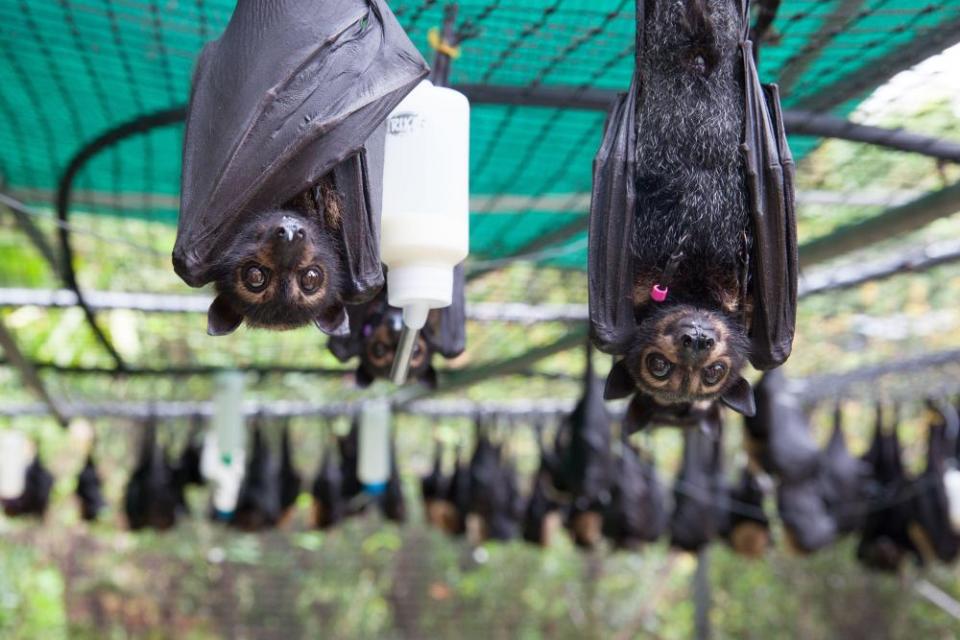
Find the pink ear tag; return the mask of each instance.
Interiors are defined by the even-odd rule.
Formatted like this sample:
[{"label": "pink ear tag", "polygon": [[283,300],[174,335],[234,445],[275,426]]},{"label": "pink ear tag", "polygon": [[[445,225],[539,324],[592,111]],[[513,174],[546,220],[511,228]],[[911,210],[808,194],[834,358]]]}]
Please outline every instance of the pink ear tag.
[{"label": "pink ear tag", "polygon": [[660,284],[654,284],[651,289],[650,294],[651,299],[659,303],[663,302],[666,299],[669,289],[668,287],[659,285]]}]

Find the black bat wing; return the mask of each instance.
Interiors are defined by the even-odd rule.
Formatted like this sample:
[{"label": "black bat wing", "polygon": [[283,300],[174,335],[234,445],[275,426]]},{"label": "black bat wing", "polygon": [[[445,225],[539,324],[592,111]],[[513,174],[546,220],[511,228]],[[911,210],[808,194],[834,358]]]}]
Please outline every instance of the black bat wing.
[{"label": "black bat wing", "polygon": [[[743,152],[753,231],[749,263],[749,289],[753,302],[750,335],[751,346],[750,361],[755,368],[765,370],[780,366],[790,356],[795,329],[797,298],[798,261],[794,190],[794,164],[784,131],[778,87],[773,84],[761,85],[754,60],[751,42],[747,39],[746,33],[741,47],[744,70],[745,122]],[[750,20],[744,18],[746,31]]]},{"label": "black bat wing", "polygon": [[362,147],[398,103],[427,73],[427,66],[383,0],[300,0],[270,3],[240,0],[221,38],[205,46],[195,71],[185,134],[180,218],[174,254],[174,269],[190,286],[201,286],[212,279],[211,268],[240,221],[250,213],[282,205],[336,167],[335,180],[348,207],[363,199],[366,216],[345,216],[342,230],[349,253],[345,258],[354,281],[349,283],[344,302],[358,302],[372,278],[376,282],[380,268],[376,239],[364,234],[376,228],[379,211],[372,209],[378,197],[365,187],[376,173],[370,158],[378,151]]},{"label": "black bat wing", "polygon": [[594,160],[588,239],[588,274],[590,333],[594,345],[602,351],[615,354],[623,353],[635,327],[634,304],[634,259],[631,244],[634,233],[636,198],[636,100],[638,79],[636,74],[628,92],[618,96],[608,116],[601,144]]},{"label": "black bat wing", "polygon": [[466,346],[465,282],[465,274],[463,264],[459,264],[454,271],[454,283],[452,303],[447,307],[435,311],[437,319],[435,323],[431,322],[431,330],[424,333],[424,337],[429,346],[444,357],[448,359],[454,358],[462,354]]}]

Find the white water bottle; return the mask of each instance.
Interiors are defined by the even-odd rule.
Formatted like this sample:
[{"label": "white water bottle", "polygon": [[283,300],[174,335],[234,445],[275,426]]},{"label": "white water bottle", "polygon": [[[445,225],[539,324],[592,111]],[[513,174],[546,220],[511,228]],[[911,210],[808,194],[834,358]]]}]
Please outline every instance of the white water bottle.
[{"label": "white water bottle", "polygon": [[388,116],[384,152],[383,199],[381,223],[381,260],[388,266],[387,287],[389,305],[403,309],[404,324],[411,330],[419,330],[424,326],[430,309],[449,306],[453,299],[453,269],[466,258],[469,250],[469,102],[463,94],[448,88],[437,87],[425,79]]}]

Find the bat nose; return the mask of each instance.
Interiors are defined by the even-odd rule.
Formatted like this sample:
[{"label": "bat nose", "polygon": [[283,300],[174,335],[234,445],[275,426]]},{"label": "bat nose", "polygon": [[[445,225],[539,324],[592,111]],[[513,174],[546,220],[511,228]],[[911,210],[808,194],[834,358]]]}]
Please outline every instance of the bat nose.
[{"label": "bat nose", "polygon": [[716,343],[716,337],[715,332],[695,324],[682,327],[680,335],[680,347],[681,351],[686,358],[690,360],[696,360],[708,354],[712,350]]},{"label": "bat nose", "polygon": [[293,243],[301,241],[305,239],[306,232],[303,226],[295,220],[285,217],[275,228],[274,233],[277,239],[289,243]]}]

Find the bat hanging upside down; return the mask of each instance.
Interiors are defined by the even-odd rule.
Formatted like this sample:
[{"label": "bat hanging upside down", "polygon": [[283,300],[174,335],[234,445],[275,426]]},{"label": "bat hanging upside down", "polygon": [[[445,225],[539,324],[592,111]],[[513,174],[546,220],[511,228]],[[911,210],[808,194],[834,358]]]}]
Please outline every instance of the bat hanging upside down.
[{"label": "bat hanging upside down", "polygon": [[796,296],[796,244],[793,208],[792,163],[781,124],[776,87],[759,85],[747,35],[749,8],[745,0],[638,0],[637,66],[631,89],[614,104],[596,160],[590,219],[589,275],[591,330],[595,345],[609,353],[622,356],[608,376],[606,398],[633,397],[626,427],[635,431],[660,416],[675,417],[718,401],[742,413],[753,414],[754,402],[750,385],[739,373],[749,359],[756,368],[768,369],[785,361],[792,345]]},{"label": "bat hanging upside down", "polygon": [[204,47],[194,73],[184,141],[180,216],[173,258],[174,271],[191,287],[214,282],[218,295],[208,311],[208,332],[213,335],[230,334],[243,322],[255,327],[289,329],[313,323],[324,332],[343,335],[348,329],[346,306],[368,302],[384,283],[379,247],[385,117],[428,72],[426,64],[383,0],[297,0],[282,2],[257,2],[239,1],[222,36]]},{"label": "bat hanging upside down", "polygon": [[244,320],[249,326],[276,329],[292,329],[312,322],[325,333],[335,333],[345,322],[345,310],[337,299],[343,277],[335,238],[330,231],[340,229],[341,203],[332,178],[329,174],[315,187],[302,194],[283,208],[256,214],[250,218],[220,257],[213,272],[217,296],[208,311],[208,332],[212,335],[231,334]]}]

